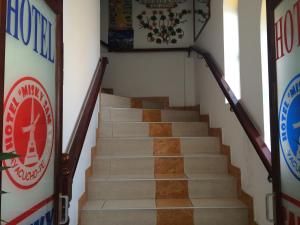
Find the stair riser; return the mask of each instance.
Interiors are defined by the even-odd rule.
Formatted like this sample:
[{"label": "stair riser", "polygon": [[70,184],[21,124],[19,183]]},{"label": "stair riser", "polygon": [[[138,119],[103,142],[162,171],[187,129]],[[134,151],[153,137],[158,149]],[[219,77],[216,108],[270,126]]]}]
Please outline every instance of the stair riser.
[{"label": "stair riser", "polygon": [[[122,210],[96,211],[83,211],[82,216],[82,221],[81,225],[142,225],[157,225],[157,210]],[[225,208],[215,208],[207,209],[194,209],[193,215],[194,223],[196,225],[248,225],[248,216],[247,209],[241,208],[223,209]],[[176,210],[173,211],[176,213]],[[161,210],[162,212],[165,210]]]},{"label": "stair riser", "polygon": [[106,122],[110,121],[129,122],[141,122],[145,121],[152,122],[195,122],[199,121],[199,112],[195,111],[186,111],[164,110],[151,110],[123,108],[113,108],[103,107],[100,113],[100,119],[101,117],[100,124],[102,121]]},{"label": "stair riser", "polygon": [[154,210],[109,210],[111,211],[91,212],[83,212],[82,215],[81,221],[81,225],[155,225],[156,223],[156,211]]},{"label": "stair riser", "polygon": [[[100,126],[100,137],[138,137],[161,136],[168,137],[172,136],[176,137],[185,136],[189,137],[208,136],[208,127],[207,123],[171,123],[164,124],[138,123],[114,122],[103,122]],[[165,126],[162,128],[159,126]]]},{"label": "stair riser", "polygon": [[[121,139],[113,138],[115,139],[98,138],[97,145],[97,154],[105,156],[123,156],[142,155],[146,155],[148,156],[153,155],[153,149],[154,141],[152,138],[130,139]],[[187,154],[208,153],[219,153],[220,149],[219,140],[213,137],[201,137],[203,138],[196,139],[180,138],[180,149],[182,155]]]},{"label": "stair riser", "polygon": [[[109,175],[145,175],[154,174],[155,159],[150,157],[148,158],[138,158],[140,159],[132,158],[127,158],[105,159],[95,159],[93,167],[94,174]],[[227,159],[222,156],[218,156],[214,157],[184,158],[184,170],[186,174],[205,173],[227,173]]]},{"label": "stair riser", "polygon": [[106,94],[101,94],[100,103],[101,107],[111,107],[126,108],[130,108],[131,106],[131,99],[129,98],[117,96]]},{"label": "stair riser", "polygon": [[[152,180],[134,181],[126,181],[90,181],[88,184],[88,198],[91,200],[99,200],[120,199],[124,200],[129,199],[154,199],[156,194],[157,184],[156,186],[156,181]],[[236,197],[236,183],[234,179],[219,179],[217,180],[198,180],[196,181],[192,180],[188,181],[188,191],[190,198],[227,198]]]},{"label": "stair riser", "polygon": [[195,225],[225,225],[249,225],[248,222],[248,210],[246,209],[224,209],[220,210],[216,209],[202,209],[200,210],[196,210],[194,211],[194,215]]}]

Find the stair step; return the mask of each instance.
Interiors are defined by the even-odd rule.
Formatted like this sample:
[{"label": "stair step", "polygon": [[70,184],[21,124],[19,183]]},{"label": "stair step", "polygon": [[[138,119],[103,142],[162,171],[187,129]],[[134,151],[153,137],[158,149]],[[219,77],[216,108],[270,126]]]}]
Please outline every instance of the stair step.
[{"label": "stair step", "polygon": [[215,174],[194,174],[186,176],[178,177],[166,176],[146,177],[140,176],[140,178],[128,178],[128,176],[112,176],[108,177],[94,176],[88,180],[88,198],[92,200],[100,199],[104,200],[113,199],[154,199],[156,195],[156,190],[160,184],[166,185],[162,188],[160,188],[162,192],[169,192],[169,197],[173,192],[175,193],[188,191],[189,197],[192,198],[230,198],[236,197],[237,187],[235,178],[227,175]]},{"label": "stair step", "polygon": [[118,156],[142,155],[146,155],[150,156],[153,155],[154,150],[154,142],[156,143],[159,141],[167,140],[174,141],[178,140],[180,152],[184,155],[186,154],[209,153],[220,153],[220,146],[219,139],[215,137],[184,137],[176,138],[172,137],[167,139],[158,137],[159,138],[145,137],[129,137],[124,138],[97,138],[97,155],[109,156],[120,155]]},{"label": "stair step", "polygon": [[113,107],[126,108],[130,108],[131,106],[131,99],[127,97],[123,97],[114,95],[101,93],[100,96],[100,104],[102,108],[102,106]]},{"label": "stair step", "polygon": [[[103,93],[101,93],[100,96],[100,106],[102,107],[106,107],[125,108],[131,108],[132,106],[132,99],[133,98],[114,95]],[[142,108],[149,109],[162,109],[164,108],[164,104],[162,102],[158,102],[154,100],[143,100],[141,101],[142,105]]]},{"label": "stair step", "polygon": [[[235,199],[191,199],[191,204],[186,206],[182,202],[180,199],[174,200],[158,200],[143,199],[139,200],[108,200],[88,201],[82,211],[82,225],[141,225],[139,224],[148,225],[153,225],[157,224],[158,218],[162,213],[171,214],[175,217],[177,213],[183,214],[187,213],[191,215],[194,224],[197,225],[203,224],[208,225],[247,225],[248,223],[247,216],[248,218],[247,207],[239,201]],[[185,225],[187,221],[176,221],[175,225],[180,224]]]},{"label": "stair step", "polygon": [[108,121],[131,122],[140,122],[145,121],[161,122],[159,121],[166,122],[190,122],[199,121],[200,116],[198,111],[194,111],[172,110],[150,110],[144,109],[124,108],[120,108],[102,107],[100,114],[101,121]]},{"label": "stair step", "polygon": [[186,174],[205,173],[227,173],[227,160],[226,156],[219,154],[198,154],[196,155],[172,156],[129,156],[103,157],[96,156],[93,162],[93,168],[94,174],[109,175],[124,175],[128,174],[135,175],[142,175],[146,174],[149,175],[154,174],[154,169],[157,168],[161,169],[165,173],[174,173],[185,172]]},{"label": "stair step", "polygon": [[167,137],[174,136],[172,137],[189,136],[193,137],[198,136],[208,136],[208,124],[205,122],[174,122],[162,123],[156,122],[158,123],[148,122],[101,122],[100,127],[99,137],[139,137],[160,136]]}]

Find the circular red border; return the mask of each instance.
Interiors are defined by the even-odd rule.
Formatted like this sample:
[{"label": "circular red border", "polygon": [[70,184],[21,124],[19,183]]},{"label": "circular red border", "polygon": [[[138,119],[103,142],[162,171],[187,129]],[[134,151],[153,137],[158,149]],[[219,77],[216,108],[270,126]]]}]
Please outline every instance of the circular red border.
[{"label": "circular red border", "polygon": [[[50,99],[48,94],[46,90],[39,80],[35,79],[37,78],[27,76],[29,77],[23,77],[15,82],[10,89],[10,90],[8,93],[4,103],[4,110],[5,112],[7,102],[14,89],[15,89],[17,85],[24,81],[28,81],[27,80],[35,82],[40,85],[40,86],[46,95],[50,105],[51,113],[53,120],[52,127],[53,125],[53,134],[55,134],[54,127],[54,118],[53,111]],[[22,185],[15,181],[8,171],[7,170],[5,171],[7,175],[14,185],[21,189],[26,189],[26,190],[30,189],[38,184],[43,177],[47,169],[50,162],[53,150],[54,140],[54,135],[53,138],[50,156],[45,169],[43,173],[38,180],[34,183],[28,186],[26,186]],[[4,160],[3,163],[5,167],[6,165],[5,161]]]}]

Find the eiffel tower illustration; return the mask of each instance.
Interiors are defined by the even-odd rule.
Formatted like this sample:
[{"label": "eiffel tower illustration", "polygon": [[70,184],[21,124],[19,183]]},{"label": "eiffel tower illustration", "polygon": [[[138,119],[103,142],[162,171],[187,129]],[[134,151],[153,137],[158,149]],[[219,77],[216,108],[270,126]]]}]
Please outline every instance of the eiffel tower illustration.
[{"label": "eiffel tower illustration", "polygon": [[25,167],[26,166],[31,165],[37,163],[39,159],[37,151],[37,148],[35,140],[35,133],[36,125],[40,117],[39,113],[36,118],[35,120],[34,117],[34,100],[32,97],[31,114],[30,125],[22,128],[23,133],[29,133],[29,137],[26,154],[24,162]]},{"label": "eiffel tower illustration", "polygon": [[[298,147],[298,148],[296,156],[297,159],[300,160],[300,138],[299,136]],[[296,122],[298,123],[293,124],[293,128],[296,129],[300,128],[300,122]]]}]

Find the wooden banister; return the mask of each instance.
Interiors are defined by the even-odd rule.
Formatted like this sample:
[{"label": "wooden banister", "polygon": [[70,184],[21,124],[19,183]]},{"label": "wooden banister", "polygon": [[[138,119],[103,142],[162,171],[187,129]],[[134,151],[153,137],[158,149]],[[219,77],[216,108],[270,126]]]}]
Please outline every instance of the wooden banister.
[{"label": "wooden banister", "polygon": [[71,201],[72,195],[72,186],[73,180],[81,153],[82,149],[88,129],[94,110],[101,86],[106,67],[108,63],[108,59],[105,57],[100,59],[98,63],[92,80],[87,93],[79,115],[70,139],[69,143],[67,147],[67,152],[63,154],[62,160],[61,164],[62,164],[61,178],[60,182],[61,186],[61,194],[69,196]]},{"label": "wooden banister", "polygon": [[241,103],[236,97],[228,84],[225,79],[222,71],[217,65],[217,64],[211,56],[210,54],[198,48],[198,47],[193,46],[189,48],[189,55],[193,50],[198,54],[202,55],[211,71],[214,77],[222,91],[229,103],[232,109],[239,121],[246,133],[251,142],[264,165],[270,176],[272,175],[272,166],[271,153],[264,141],[262,137],[252,122],[249,117]]}]

